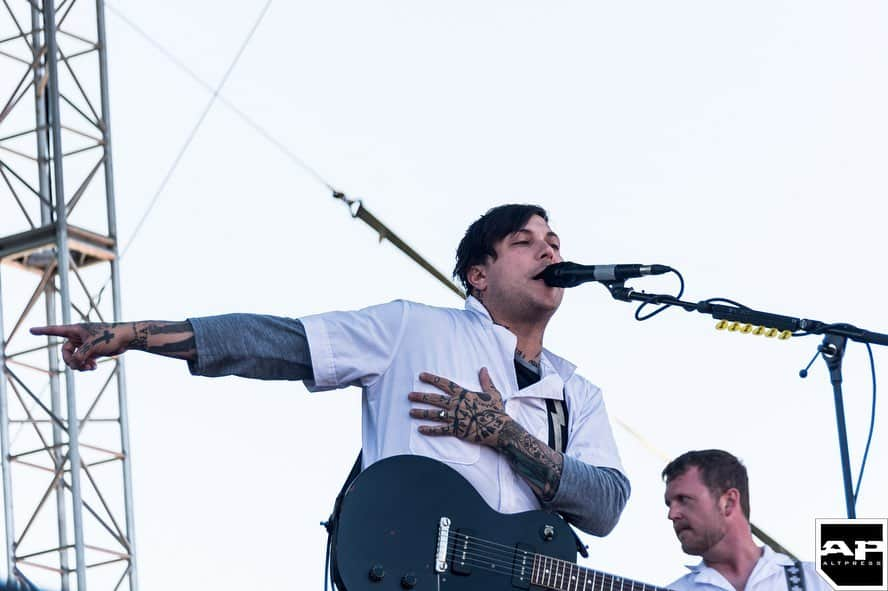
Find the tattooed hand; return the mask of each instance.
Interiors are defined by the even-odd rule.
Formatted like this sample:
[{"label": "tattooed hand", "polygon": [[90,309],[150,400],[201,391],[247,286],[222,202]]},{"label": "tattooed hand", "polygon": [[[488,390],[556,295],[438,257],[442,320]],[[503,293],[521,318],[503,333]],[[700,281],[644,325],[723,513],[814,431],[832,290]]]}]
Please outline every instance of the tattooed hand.
[{"label": "tattooed hand", "polygon": [[65,363],[74,370],[93,370],[97,368],[96,357],[119,355],[126,350],[127,341],[132,340],[124,335],[128,332],[130,338],[133,334],[132,324],[102,323],[84,323],[82,324],[38,327],[32,328],[30,332],[36,335],[50,335],[64,337],[66,341],[62,348],[62,356]]},{"label": "tattooed hand", "polygon": [[479,373],[482,392],[471,391],[447,379],[428,373],[423,373],[419,376],[421,381],[435,386],[446,394],[437,394],[413,392],[408,394],[408,400],[429,404],[442,410],[412,408],[410,411],[410,417],[437,421],[445,424],[438,426],[421,425],[418,430],[425,435],[450,435],[469,441],[493,447],[497,447],[499,435],[512,419],[505,412],[502,396],[493,384],[486,368],[482,368]]},{"label": "tattooed hand", "polygon": [[421,381],[438,386],[446,395],[413,392],[408,395],[409,400],[429,404],[440,409],[410,409],[410,417],[442,422],[446,424],[436,427],[423,425],[418,428],[420,432],[427,435],[449,435],[493,447],[508,460],[513,470],[525,480],[540,500],[546,503],[553,498],[559,487],[563,466],[563,456],[529,433],[505,412],[501,395],[492,383],[486,368],[480,370],[481,393],[470,391],[449,380],[427,373],[420,374]]},{"label": "tattooed hand", "polygon": [[62,349],[62,356],[65,363],[73,369],[82,371],[97,369],[97,358],[118,355],[130,349],[136,349],[178,358],[189,359],[195,355],[194,336],[189,322],[161,322],[151,321],[146,322],[112,323],[88,323],[65,325],[35,327],[30,330],[31,334],[39,335],[58,336],[66,339]]}]

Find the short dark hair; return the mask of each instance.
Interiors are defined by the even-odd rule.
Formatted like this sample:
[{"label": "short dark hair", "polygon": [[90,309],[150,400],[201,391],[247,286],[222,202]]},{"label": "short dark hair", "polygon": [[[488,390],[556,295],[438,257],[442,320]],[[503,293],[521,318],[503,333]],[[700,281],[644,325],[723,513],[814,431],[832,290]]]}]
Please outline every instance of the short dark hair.
[{"label": "short dark hair", "polygon": [[547,212],[540,206],[523,204],[507,204],[492,208],[470,225],[458,246],[456,254],[456,264],[452,275],[458,278],[466,290],[467,294],[471,294],[473,289],[467,278],[468,272],[472,266],[485,263],[489,257],[496,259],[495,244],[511,234],[523,228],[533,215],[538,215],[548,222]]},{"label": "short dark hair", "polygon": [[725,451],[716,449],[696,451],[690,451],[683,454],[669,463],[662,472],[662,476],[667,484],[675,478],[682,475],[692,467],[698,467],[703,483],[714,497],[718,497],[731,488],[737,489],[740,494],[740,506],[747,520],[750,518],[750,509],[747,470],[737,457]]}]

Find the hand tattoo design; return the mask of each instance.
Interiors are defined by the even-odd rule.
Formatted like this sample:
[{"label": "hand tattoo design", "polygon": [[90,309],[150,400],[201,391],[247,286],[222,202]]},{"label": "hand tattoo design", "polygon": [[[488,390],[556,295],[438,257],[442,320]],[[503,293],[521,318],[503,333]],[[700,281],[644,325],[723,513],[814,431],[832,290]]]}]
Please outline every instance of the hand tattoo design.
[{"label": "hand tattoo design", "polygon": [[409,411],[411,417],[448,423],[442,426],[421,425],[419,431],[426,435],[447,435],[493,447],[505,456],[514,470],[525,480],[541,501],[550,501],[558,490],[563,467],[563,456],[533,436],[506,413],[501,395],[492,382],[485,367],[480,371],[481,392],[471,391],[449,380],[430,374],[421,374],[420,379],[439,388],[445,395],[413,392],[408,395],[408,400],[429,404],[442,410],[413,408]]},{"label": "hand tattoo design", "polygon": [[491,381],[485,369],[481,369],[482,391],[477,392],[469,390],[449,380],[430,374],[421,374],[420,379],[425,382],[434,385],[447,394],[443,395],[419,393],[410,393],[408,397],[411,401],[428,403],[444,410],[442,411],[423,409],[411,409],[410,414],[414,417],[447,422],[447,425],[438,427],[424,426],[420,427],[420,431],[428,435],[449,435],[484,445],[494,446],[499,433],[511,418],[505,412],[502,397]]}]

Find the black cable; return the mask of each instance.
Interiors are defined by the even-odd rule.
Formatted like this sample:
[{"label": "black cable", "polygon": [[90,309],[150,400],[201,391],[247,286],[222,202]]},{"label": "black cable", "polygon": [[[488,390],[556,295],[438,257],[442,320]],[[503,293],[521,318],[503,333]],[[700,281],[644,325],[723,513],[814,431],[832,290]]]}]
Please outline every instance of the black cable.
[{"label": "black cable", "polygon": [[726,298],[717,297],[715,298],[710,298],[702,301],[701,303],[705,303],[709,304],[718,302],[730,304],[742,309],[747,310],[751,308],[740,303]]},{"label": "black cable", "polygon": [[332,569],[331,565],[332,543],[332,536],[329,532],[326,547],[326,551],[324,571],[324,591],[328,591],[328,582],[332,583]]},{"label": "black cable", "polygon": [[871,370],[872,382],[873,386],[872,399],[871,418],[866,446],[861,463],[859,474],[853,497],[856,506],[856,503],[861,483],[874,430],[875,414],[876,409],[877,391],[876,376],[874,363],[874,359],[870,343],[864,343],[868,352]]},{"label": "black cable", "polygon": [[[671,306],[671,304],[664,304],[649,314],[640,317],[641,310],[646,306],[651,304],[651,302],[642,302],[636,310],[634,318],[639,321],[643,321],[651,318],[660,313]],[[669,267],[669,272],[673,273],[679,278],[680,286],[678,293],[675,297],[676,299],[680,299],[684,293],[685,285],[684,279],[680,272],[673,268]]]}]

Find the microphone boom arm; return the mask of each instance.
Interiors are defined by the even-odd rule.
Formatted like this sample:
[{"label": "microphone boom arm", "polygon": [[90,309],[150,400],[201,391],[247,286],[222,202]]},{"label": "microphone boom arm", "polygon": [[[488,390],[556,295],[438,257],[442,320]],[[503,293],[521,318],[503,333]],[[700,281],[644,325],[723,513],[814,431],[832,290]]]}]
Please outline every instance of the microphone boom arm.
[{"label": "microphone boom arm", "polygon": [[795,337],[816,334],[829,334],[847,338],[857,342],[888,346],[888,334],[879,333],[861,329],[847,323],[825,323],[821,321],[776,314],[760,311],[745,307],[714,304],[706,300],[695,303],[681,300],[667,294],[656,294],[636,291],[620,282],[604,283],[615,299],[628,302],[634,301],[657,305],[675,306],[689,312],[694,311],[709,315],[716,319],[775,328],[781,331],[790,330]]}]

